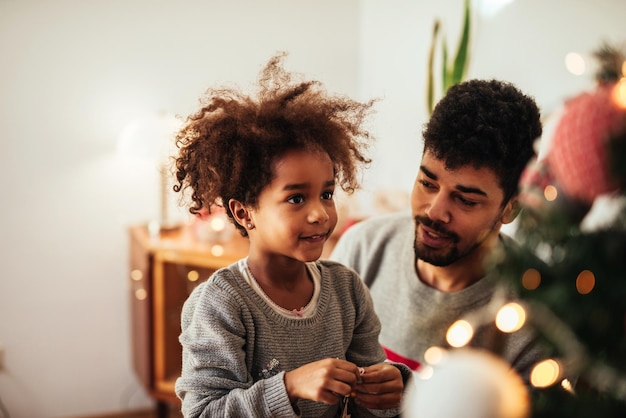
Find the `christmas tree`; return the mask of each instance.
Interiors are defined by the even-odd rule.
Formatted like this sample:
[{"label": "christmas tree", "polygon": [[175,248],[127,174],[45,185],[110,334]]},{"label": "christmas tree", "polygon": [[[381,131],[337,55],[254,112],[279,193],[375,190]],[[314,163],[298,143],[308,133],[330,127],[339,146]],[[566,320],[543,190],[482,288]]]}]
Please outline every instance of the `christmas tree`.
[{"label": "christmas tree", "polygon": [[528,167],[521,181],[523,208],[518,220],[517,237],[521,247],[508,250],[497,259],[497,268],[519,294],[527,317],[527,325],[535,328],[548,349],[549,359],[535,366],[531,379],[534,388],[531,394],[532,417],[626,417],[626,54],[618,48],[605,44],[594,53],[599,63],[595,89],[581,93],[565,103],[559,116],[545,156]]},{"label": "christmas tree", "polygon": [[[449,326],[448,341],[452,348],[432,347],[425,355],[428,365],[415,374],[414,385],[408,388],[403,416],[420,418],[443,417],[485,418],[626,417],[626,54],[618,48],[605,44],[594,53],[599,65],[594,90],[583,92],[568,100],[552,119],[555,129],[541,139],[545,152],[529,165],[522,176],[520,187],[521,210],[515,235],[520,246],[507,247],[489,260],[502,277],[502,297],[496,297],[485,307]],[[533,367],[530,377],[530,392],[519,377],[497,354],[497,345],[488,351],[466,348],[472,337],[472,324],[493,322],[502,333],[516,332],[524,327],[532,327],[547,350],[545,358]],[[520,298],[512,302],[504,297],[512,288]]]}]

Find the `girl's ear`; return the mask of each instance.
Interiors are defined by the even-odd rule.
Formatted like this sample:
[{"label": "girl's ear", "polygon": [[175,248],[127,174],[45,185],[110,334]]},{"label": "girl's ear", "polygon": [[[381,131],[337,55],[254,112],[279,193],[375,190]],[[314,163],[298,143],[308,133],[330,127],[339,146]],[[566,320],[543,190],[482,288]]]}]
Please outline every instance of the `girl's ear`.
[{"label": "girl's ear", "polygon": [[505,207],[502,214],[501,220],[502,224],[508,224],[512,222],[516,218],[520,211],[521,207],[516,195],[515,197],[511,198]]},{"label": "girl's ear", "polygon": [[233,215],[235,221],[244,228],[249,229],[249,225],[251,224],[251,218],[248,210],[246,206],[239,201],[234,199],[230,199],[228,203],[230,211]]}]

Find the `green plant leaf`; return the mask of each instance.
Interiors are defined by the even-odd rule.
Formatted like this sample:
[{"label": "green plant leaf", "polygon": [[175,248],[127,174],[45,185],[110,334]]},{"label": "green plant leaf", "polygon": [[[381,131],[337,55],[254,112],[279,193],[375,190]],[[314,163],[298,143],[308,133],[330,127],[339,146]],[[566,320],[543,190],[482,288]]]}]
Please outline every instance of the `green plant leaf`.
[{"label": "green plant leaf", "polygon": [[453,68],[452,70],[451,83],[450,85],[458,83],[462,81],[466,72],[468,61],[471,17],[470,16],[470,0],[465,0],[464,11],[464,16],[463,27],[457,50]]},{"label": "green plant leaf", "polygon": [[445,94],[449,85],[448,56],[447,44],[445,36],[446,35],[442,35],[442,94]]},{"label": "green plant leaf", "polygon": [[434,107],[435,94],[434,91],[434,61],[435,53],[438,37],[439,30],[441,25],[439,20],[437,19],[434,24],[430,48],[428,61],[427,90],[427,108],[430,115]]}]

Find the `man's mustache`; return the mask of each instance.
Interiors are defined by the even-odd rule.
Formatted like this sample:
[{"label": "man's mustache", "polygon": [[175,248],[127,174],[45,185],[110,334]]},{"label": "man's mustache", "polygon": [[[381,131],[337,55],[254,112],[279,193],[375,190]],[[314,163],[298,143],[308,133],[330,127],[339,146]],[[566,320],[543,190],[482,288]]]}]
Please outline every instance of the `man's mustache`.
[{"label": "man's mustache", "polygon": [[439,222],[434,221],[427,217],[423,217],[418,215],[419,216],[415,216],[415,220],[416,226],[421,224],[438,233],[446,238],[451,239],[455,242],[458,242],[460,239],[458,235],[454,232],[450,231],[446,228]]}]

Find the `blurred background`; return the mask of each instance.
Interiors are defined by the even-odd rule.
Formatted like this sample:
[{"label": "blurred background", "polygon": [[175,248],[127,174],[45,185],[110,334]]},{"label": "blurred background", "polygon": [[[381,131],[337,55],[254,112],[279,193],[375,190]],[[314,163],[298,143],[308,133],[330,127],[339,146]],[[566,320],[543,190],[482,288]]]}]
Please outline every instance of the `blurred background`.
[{"label": "blurred background", "polygon": [[[120,140],[133,124],[163,114],[185,116],[197,108],[199,98],[208,86],[227,84],[249,88],[268,59],[278,51],[287,51],[286,68],[322,81],[329,91],[359,99],[380,98],[370,123],[377,140],[356,209],[363,216],[376,211],[378,195],[402,196],[410,191],[418,167],[422,124],[427,120],[426,99],[427,63],[434,21],[440,18],[451,52],[455,50],[462,23],[463,0],[424,1],[420,0],[239,0],[228,2],[209,0],[82,0],[0,0],[0,183],[2,187],[0,307],[0,397],[13,418],[90,416],[149,408],[154,404],[138,381],[132,367],[128,267],[128,227],[160,217],[160,181],[155,158],[140,158],[120,151]],[[625,0],[508,0],[473,0],[468,77],[508,79],[537,100],[546,118],[568,98],[594,85],[592,52],[603,42],[625,43]],[[184,221],[189,217],[171,195],[168,212],[173,219]]]}]

